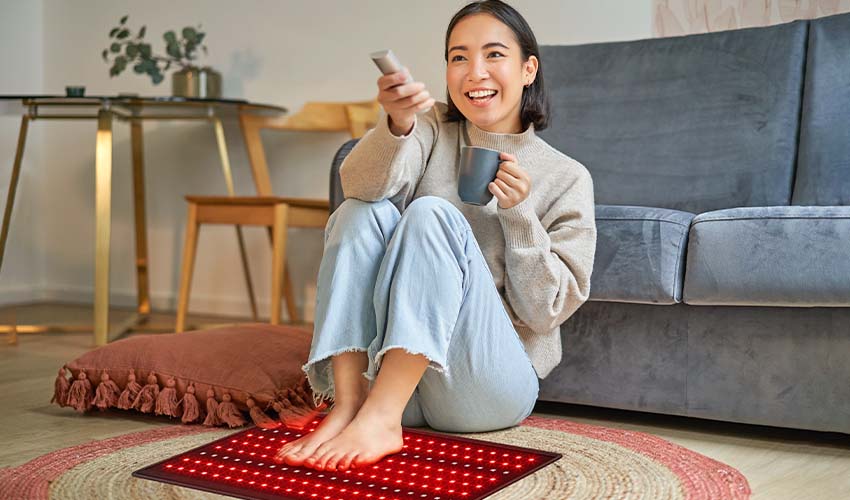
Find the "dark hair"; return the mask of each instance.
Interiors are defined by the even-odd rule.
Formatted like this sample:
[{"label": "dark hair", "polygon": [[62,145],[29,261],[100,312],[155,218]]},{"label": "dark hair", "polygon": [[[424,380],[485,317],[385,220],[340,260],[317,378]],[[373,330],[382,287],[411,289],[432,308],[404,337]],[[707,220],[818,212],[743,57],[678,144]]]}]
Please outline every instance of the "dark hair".
[{"label": "dark hair", "polygon": [[[444,58],[448,64],[448,47],[450,34],[458,22],[468,16],[475,14],[488,14],[494,17],[510,28],[514,34],[520,47],[522,62],[527,61],[532,54],[538,59],[538,67],[535,80],[531,85],[523,89],[520,108],[520,115],[523,131],[533,122],[536,130],[543,130],[548,126],[550,109],[548,94],[544,86],[543,75],[543,63],[540,59],[539,48],[534,34],[525,19],[511,6],[499,0],[484,0],[470,3],[465,6],[454,15],[447,28],[445,39]],[[446,121],[460,121],[466,119],[453,102],[447,89],[446,93],[448,109],[446,115]]]}]

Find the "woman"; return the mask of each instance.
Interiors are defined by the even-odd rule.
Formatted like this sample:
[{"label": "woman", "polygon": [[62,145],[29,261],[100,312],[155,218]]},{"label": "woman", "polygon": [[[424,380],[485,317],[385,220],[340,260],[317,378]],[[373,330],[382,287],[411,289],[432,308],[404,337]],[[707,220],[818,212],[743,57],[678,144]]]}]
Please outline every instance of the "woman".
[{"label": "woman", "polygon": [[[405,83],[408,70],[378,78],[378,99],[386,114],[350,153],[339,170],[346,199],[332,215],[325,230],[325,250],[319,271],[315,328],[309,361],[304,367],[317,400],[333,398],[333,409],[313,432],[282,447],[276,459],[321,470],[341,470],[371,464],[403,448],[402,426],[425,426],[449,432],[489,431],[516,425],[531,413],[538,393],[538,377],[545,377],[561,360],[559,327],[588,297],[596,238],[592,181],[584,166],[550,147],[534,133],[546,127],[548,106],[536,38],[520,14],[499,0],[489,0],[466,5],[451,20],[445,38],[447,104],[436,103],[420,82]],[[501,151],[498,176],[489,186],[494,199],[486,206],[464,205],[456,194],[459,145],[464,142]]]}]

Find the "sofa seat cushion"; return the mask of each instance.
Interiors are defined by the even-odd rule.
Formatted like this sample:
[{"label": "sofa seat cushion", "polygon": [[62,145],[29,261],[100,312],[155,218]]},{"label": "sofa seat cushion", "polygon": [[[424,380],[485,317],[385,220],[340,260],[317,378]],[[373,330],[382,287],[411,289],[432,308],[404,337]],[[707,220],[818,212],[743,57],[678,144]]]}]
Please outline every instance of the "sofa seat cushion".
[{"label": "sofa seat cushion", "polygon": [[694,305],[734,305],[751,306],[850,307],[850,206],[780,206],[739,208],[702,213],[693,220],[689,241],[683,302]]},{"label": "sofa seat cushion", "polygon": [[596,205],[597,245],[591,284],[590,300],[653,304],[673,304],[681,301],[683,266],[689,226],[695,214],[669,209],[633,206]]}]

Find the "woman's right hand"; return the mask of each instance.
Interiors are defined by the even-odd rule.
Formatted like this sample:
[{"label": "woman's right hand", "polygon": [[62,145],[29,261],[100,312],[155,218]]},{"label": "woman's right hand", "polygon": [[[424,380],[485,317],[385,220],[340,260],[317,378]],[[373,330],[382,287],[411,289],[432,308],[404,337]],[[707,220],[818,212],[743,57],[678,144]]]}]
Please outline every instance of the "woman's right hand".
[{"label": "woman's right hand", "polygon": [[404,83],[411,75],[405,66],[401,71],[380,77],[377,82],[379,90],[377,99],[390,118],[390,129],[393,134],[398,136],[407,135],[413,128],[416,114],[433,106],[435,102],[426,89],[424,83],[418,82]]}]

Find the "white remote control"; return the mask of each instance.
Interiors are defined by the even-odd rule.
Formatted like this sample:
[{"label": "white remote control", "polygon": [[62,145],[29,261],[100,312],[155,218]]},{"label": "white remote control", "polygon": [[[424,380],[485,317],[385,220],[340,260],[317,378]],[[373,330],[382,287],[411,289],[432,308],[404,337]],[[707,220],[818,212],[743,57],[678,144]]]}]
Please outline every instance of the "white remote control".
[{"label": "white remote control", "polygon": [[[370,57],[378,67],[384,75],[390,74],[402,71],[402,66],[398,59],[390,49],[380,51],[371,53]],[[409,75],[405,83],[412,81],[412,79]]]}]

